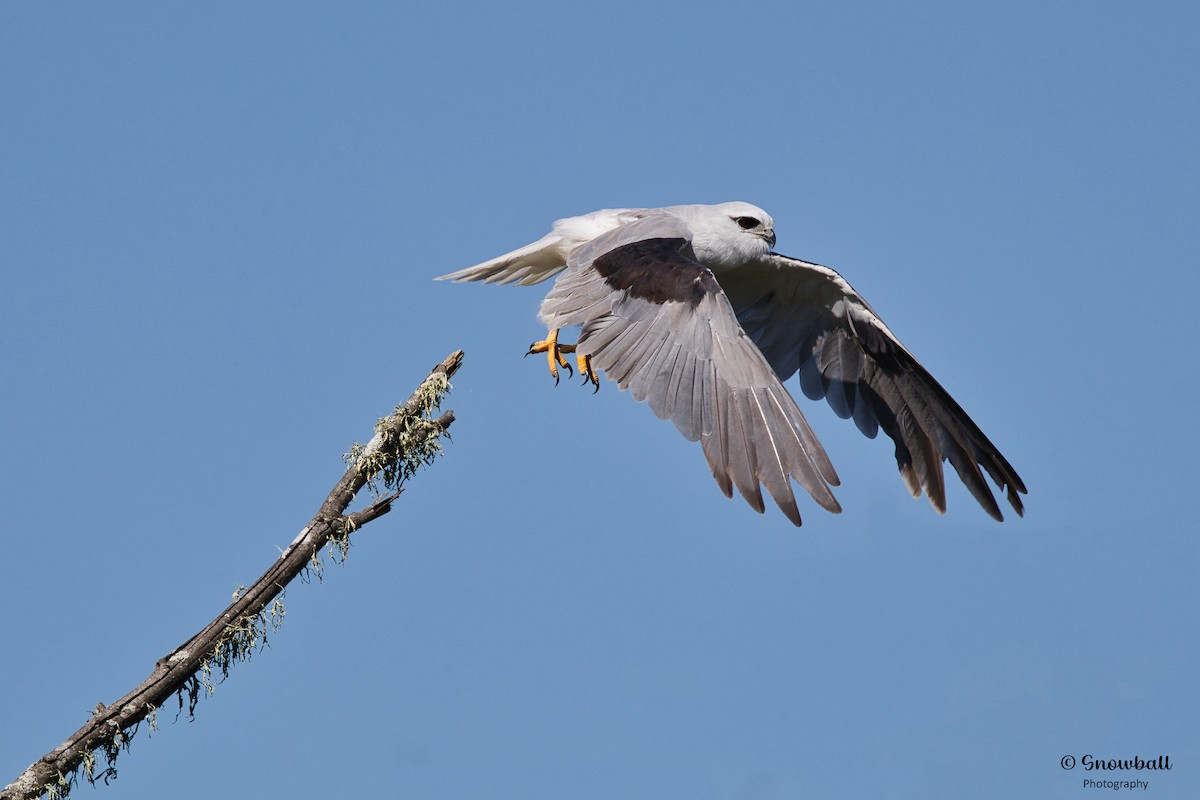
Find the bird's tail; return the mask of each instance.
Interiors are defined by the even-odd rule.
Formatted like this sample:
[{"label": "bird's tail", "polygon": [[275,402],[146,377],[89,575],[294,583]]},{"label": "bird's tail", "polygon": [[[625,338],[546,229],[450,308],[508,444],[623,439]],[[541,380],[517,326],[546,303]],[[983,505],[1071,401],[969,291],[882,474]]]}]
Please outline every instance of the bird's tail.
[{"label": "bird's tail", "polygon": [[438,277],[437,280],[450,280],[454,282],[481,281],[488,283],[527,285],[535,284],[553,276],[565,269],[567,252],[576,242],[570,242],[556,229],[536,242],[485,262]]}]

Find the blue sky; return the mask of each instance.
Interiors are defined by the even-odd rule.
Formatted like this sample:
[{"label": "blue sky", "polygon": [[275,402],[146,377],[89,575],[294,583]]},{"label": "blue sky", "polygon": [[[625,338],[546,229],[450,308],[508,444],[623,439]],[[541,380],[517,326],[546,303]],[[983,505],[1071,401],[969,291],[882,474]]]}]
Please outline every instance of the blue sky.
[{"label": "blue sky", "polygon": [[[252,664],[239,667],[190,723],[167,716],[122,759],[111,797],[326,796],[633,798],[1081,797],[1085,773],[1060,769],[1063,755],[1171,755],[1173,772],[1148,775],[1151,798],[1200,794],[1196,497],[1196,299],[1200,209],[1200,11],[1185,3],[836,4],[442,4],[6,4],[0,12],[0,340],[6,377],[0,397],[0,469],[4,514],[0,781],[5,782],[136,682],[264,569],[309,518],[341,471],[339,456],[452,349],[467,351],[449,403],[459,416],[444,460],[415,479],[394,512],[358,534],[348,563],[287,591],[287,622]],[[886,440],[867,441],[822,404],[800,400],[842,477],[840,517],[802,498],[803,528],[722,497],[696,447],[607,382],[597,395],[568,381],[557,388],[525,348],[543,333],[534,317],[541,289],[444,284],[429,279],[540,238],[555,218],[603,207],[753,201],[775,216],[779,251],[837,267],[1000,447],[1030,487],[1026,519],[994,524],[955,483],[944,518],[905,494]]]}]

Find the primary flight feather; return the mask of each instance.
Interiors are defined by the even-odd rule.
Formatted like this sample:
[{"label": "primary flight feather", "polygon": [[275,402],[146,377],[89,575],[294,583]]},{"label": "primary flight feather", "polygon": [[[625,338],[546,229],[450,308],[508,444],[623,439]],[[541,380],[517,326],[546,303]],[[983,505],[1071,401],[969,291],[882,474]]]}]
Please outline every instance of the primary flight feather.
[{"label": "primary flight feather", "polygon": [[[892,439],[901,476],[913,497],[925,493],[939,514],[946,510],[943,461],[949,462],[976,500],[995,520],[1003,517],[983,472],[1005,491],[1011,507],[1021,516],[1026,488],[1010,464],[954,400],[897,339],[866,302],[833,269],[774,253],[774,220],[763,210],[745,202],[644,209],[608,209],[557,221],[548,235],[530,245],[439,279],[530,285],[559,275],[538,313],[550,333],[529,352],[546,352],[552,374],[567,363],[562,353],[574,352],[583,377],[598,385],[597,369],[676,426],[688,440],[699,440],[716,482],[728,497],[736,489],[756,511],[764,512],[763,486],[793,524],[802,524],[790,481],[801,484],[819,505],[834,513],[841,510],[830,489],[840,482],[826,452],[782,382],[798,373],[802,392],[813,400],[823,397],[840,417],[851,418],[865,435],[874,438],[880,428]],[[580,325],[576,345],[558,344],[558,330]]]}]

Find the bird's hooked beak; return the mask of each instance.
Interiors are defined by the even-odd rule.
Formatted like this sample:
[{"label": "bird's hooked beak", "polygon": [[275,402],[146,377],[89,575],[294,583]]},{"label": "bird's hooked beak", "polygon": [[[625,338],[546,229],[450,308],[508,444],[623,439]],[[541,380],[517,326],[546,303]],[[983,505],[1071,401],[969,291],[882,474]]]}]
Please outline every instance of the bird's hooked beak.
[{"label": "bird's hooked beak", "polygon": [[768,228],[763,232],[763,237],[770,247],[774,247],[776,243],[776,235],[773,228]]}]

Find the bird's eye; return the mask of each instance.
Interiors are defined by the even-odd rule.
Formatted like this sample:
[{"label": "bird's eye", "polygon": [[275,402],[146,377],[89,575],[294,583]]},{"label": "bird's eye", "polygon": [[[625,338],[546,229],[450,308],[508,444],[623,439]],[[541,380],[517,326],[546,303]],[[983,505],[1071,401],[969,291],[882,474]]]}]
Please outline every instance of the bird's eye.
[{"label": "bird's eye", "polygon": [[749,230],[760,226],[761,225],[760,221],[752,217],[746,216],[739,217],[734,217],[733,219],[743,230]]}]

